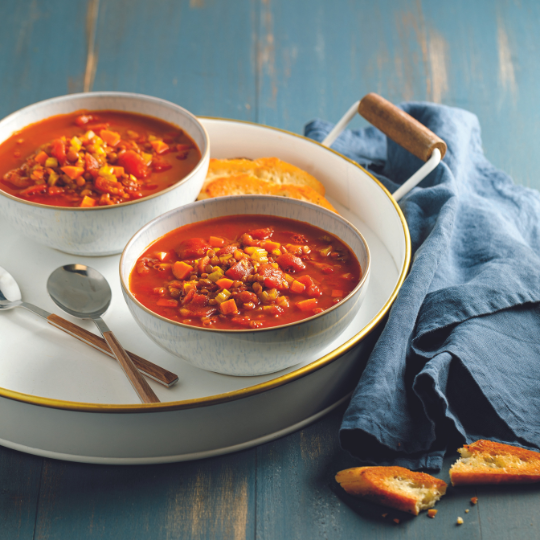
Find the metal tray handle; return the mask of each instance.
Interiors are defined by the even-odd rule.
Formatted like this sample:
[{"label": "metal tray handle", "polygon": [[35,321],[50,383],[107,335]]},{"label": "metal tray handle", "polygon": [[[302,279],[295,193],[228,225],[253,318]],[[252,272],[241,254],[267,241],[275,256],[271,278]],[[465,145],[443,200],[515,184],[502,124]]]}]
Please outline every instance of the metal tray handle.
[{"label": "metal tray handle", "polygon": [[357,112],[391,139],[426,163],[392,195],[397,202],[430,173],[439,163],[446,153],[447,146],[444,141],[421,123],[376,93],[370,93],[354,104],[340,120],[324,140],[322,144],[329,147],[337,138],[353,118]]}]

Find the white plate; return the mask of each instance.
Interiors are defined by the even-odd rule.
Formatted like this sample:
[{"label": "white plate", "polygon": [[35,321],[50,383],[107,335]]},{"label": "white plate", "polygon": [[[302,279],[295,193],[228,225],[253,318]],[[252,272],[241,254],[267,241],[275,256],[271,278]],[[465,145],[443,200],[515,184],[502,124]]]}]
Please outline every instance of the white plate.
[{"label": "white plate", "polygon": [[399,209],[384,188],[362,169],[340,155],[304,138],[278,130],[236,121],[205,119],[203,123],[209,132],[212,157],[239,156],[253,157],[276,156],[302,167],[318,177],[326,186],[329,198],[341,214],[355,224],[366,238],[372,254],[372,277],[363,307],[347,330],[313,357],[299,357],[299,364],[276,374],[256,377],[230,377],[200,370],[163,351],[142,333],[130,315],[121,294],[118,275],[119,256],[93,258],[72,256],[35,244],[13,230],[0,218],[0,264],[17,279],[25,300],[94,331],[93,323],[74,319],[60,312],[46,293],[46,282],[50,273],[59,266],[78,261],[96,268],[108,278],[113,291],[113,303],[104,318],[126,348],[178,374],[181,382],[170,389],[150,383],[163,403],[157,406],[140,404],[119,366],[112,360],[48,325],[45,321],[22,309],[0,313],[0,444],[34,454],[76,461],[99,463],[156,463],[200,458],[241,449],[281,436],[321,416],[342,401],[351,390],[377,334],[377,325],[387,312],[406,274],[410,257],[410,242],[405,222]]}]

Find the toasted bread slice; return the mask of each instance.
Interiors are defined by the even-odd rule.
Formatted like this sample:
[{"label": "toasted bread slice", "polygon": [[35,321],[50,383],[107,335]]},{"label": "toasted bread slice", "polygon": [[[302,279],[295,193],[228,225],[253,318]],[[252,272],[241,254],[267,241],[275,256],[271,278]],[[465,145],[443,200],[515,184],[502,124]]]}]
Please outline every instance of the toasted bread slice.
[{"label": "toasted bread slice", "polygon": [[257,178],[251,175],[245,174],[243,175],[233,176],[217,179],[208,185],[206,192],[206,198],[211,198],[224,196],[250,194],[283,196],[313,203],[333,211],[336,211],[333,207],[324,197],[314,190],[307,186],[302,186],[273,184]]},{"label": "toasted bread slice", "polygon": [[450,476],[452,485],[476,484],[525,483],[540,482],[540,453],[509,445],[486,440],[478,440],[472,444],[466,445],[458,450],[462,457],[450,468]]},{"label": "toasted bread slice", "polygon": [[346,492],[352,495],[357,495],[382,505],[404,511],[417,516],[420,511],[432,508],[435,504],[446,492],[447,484],[443,481],[425,473],[415,472],[398,466],[363,467],[347,469],[339,472],[335,477]]},{"label": "toasted bread slice", "polygon": [[293,165],[273,157],[268,158],[260,158],[255,160],[243,159],[211,159],[206,179],[201,191],[199,198],[206,198],[204,195],[209,184],[219,178],[242,175],[247,174],[264,181],[277,185],[290,184],[298,186],[306,186],[311,188],[321,195],[325,196],[325,189],[321,182],[305,171]]}]

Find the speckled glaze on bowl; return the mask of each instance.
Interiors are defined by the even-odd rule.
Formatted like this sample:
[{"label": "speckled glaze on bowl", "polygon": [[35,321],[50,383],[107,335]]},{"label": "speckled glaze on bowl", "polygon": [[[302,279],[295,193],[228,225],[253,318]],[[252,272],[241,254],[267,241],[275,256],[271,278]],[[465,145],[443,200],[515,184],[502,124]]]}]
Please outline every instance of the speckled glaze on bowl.
[{"label": "speckled glaze on bowl", "polygon": [[[120,275],[123,295],[135,320],[147,335],[164,349],[202,369],[229,375],[252,376],[276,372],[296,364],[308,355],[315,352],[344,331],[359,310],[367,288],[370,272],[370,256],[368,247],[361,233],[351,224],[337,214],[310,203],[280,197],[260,196],[238,196],[204,200],[184,206],[157,218],[142,228],[126,245],[120,261]],[[137,301],[129,290],[129,276],[138,258],[150,244],[172,230],[187,224],[223,216],[240,214],[271,215],[289,218],[309,223],[335,235],[348,245],[355,254],[362,269],[362,279],[348,297],[328,310],[302,321],[268,329],[252,329],[224,330],[194,327],[170,320],[154,313]]]},{"label": "speckled glaze on bowl", "polygon": [[156,217],[172,209],[195,200],[201,188],[207,172],[209,160],[209,139],[205,129],[195,116],[176,104],[157,98],[137,94],[117,92],[98,92],[63,96],[43,101],[19,110],[0,121],[0,144],[17,131],[28,125],[55,115],[70,113],[81,109],[94,110],[114,110],[132,112],[155,117],[176,125],[192,138],[201,152],[201,159],[193,171],[174,185],[153,195],[137,200],[114,206],[83,208],[70,208],[38,204],[20,199],[0,190],[0,212],[17,230],[38,243],[69,253],[84,256],[100,256],[120,253],[128,240],[138,229]]}]

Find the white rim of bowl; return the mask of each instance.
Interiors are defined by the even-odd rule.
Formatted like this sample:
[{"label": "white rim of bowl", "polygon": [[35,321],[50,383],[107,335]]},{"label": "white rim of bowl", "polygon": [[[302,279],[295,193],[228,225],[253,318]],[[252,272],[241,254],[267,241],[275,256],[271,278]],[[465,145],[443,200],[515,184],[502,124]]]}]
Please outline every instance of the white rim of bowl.
[{"label": "white rim of bowl", "polygon": [[[49,208],[58,211],[105,211],[117,208],[122,208],[147,201],[172,191],[187,181],[199,171],[210,152],[209,136],[205,128],[197,117],[179,105],[163,99],[143,94],[124,92],[90,92],[65,95],[52,98],[35,103],[12,113],[0,121],[0,126],[4,123],[23,112],[42,107],[47,104],[55,103],[63,101],[67,102],[82,98],[117,97],[134,98],[149,102],[179,109],[188,117],[193,120],[195,125],[199,128],[203,136],[206,147],[203,152],[200,148],[201,157],[194,169],[179,181],[165,189],[139,199],[115,205],[88,207],[69,207],[43,204],[25,200],[8,193],[0,188],[0,195],[17,202],[45,209]],[[131,112],[145,116],[155,117],[132,111],[121,111],[125,112]],[[114,109],[91,109],[94,110],[115,110]],[[46,117],[33,123],[44,121]],[[73,109],[72,113],[81,109]]]}]

